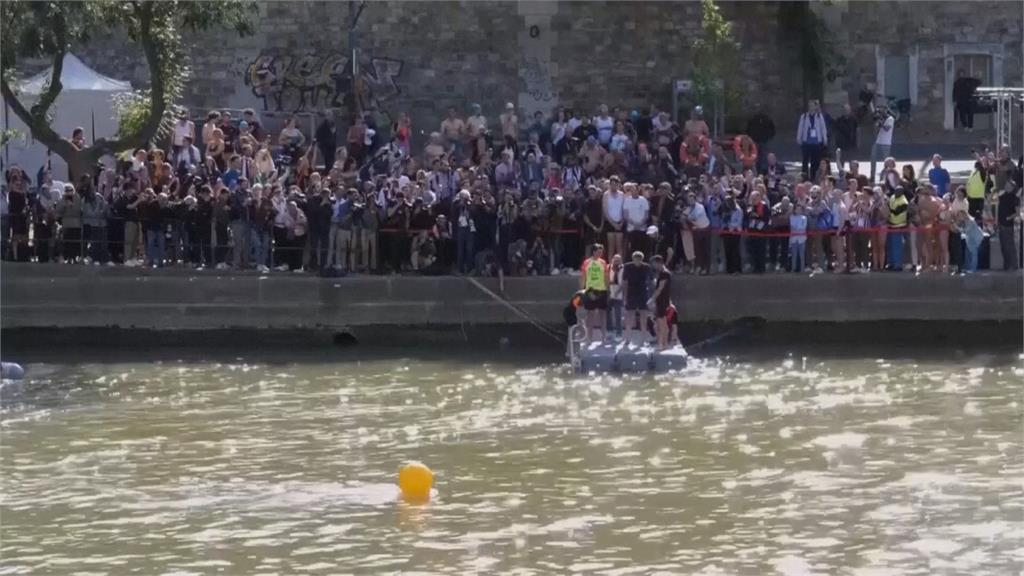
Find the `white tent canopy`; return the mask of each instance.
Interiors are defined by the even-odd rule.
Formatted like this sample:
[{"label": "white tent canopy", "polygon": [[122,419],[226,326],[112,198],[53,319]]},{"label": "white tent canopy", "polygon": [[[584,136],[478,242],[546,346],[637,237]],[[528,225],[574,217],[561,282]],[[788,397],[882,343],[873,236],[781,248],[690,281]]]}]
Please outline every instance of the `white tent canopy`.
[{"label": "white tent canopy", "polygon": [[[69,53],[64,56],[61,74],[61,81],[64,91],[75,90],[111,92],[117,93],[131,91],[131,83],[110,78],[101,74],[90,68],[75,55]],[[40,95],[50,80],[53,71],[52,67],[20,83],[19,88],[22,94],[35,95]]]},{"label": "white tent canopy", "polygon": [[[49,111],[52,117],[51,126],[56,133],[65,138],[70,138],[74,128],[81,127],[85,130],[86,143],[90,143],[100,138],[114,137],[118,128],[118,122],[114,115],[113,95],[131,90],[130,83],[105,76],[90,68],[77,57],[70,53],[65,55],[61,72],[62,91]],[[21,136],[9,142],[3,151],[3,166],[18,165],[26,171],[30,178],[34,179],[38,170],[47,160],[47,148],[32,138],[30,131],[4,102],[3,127],[16,129]],[[53,69],[51,67],[19,83],[17,91],[20,100],[28,110],[49,83]],[[50,158],[51,169],[55,179],[63,180],[67,178],[66,162],[53,154]]]}]

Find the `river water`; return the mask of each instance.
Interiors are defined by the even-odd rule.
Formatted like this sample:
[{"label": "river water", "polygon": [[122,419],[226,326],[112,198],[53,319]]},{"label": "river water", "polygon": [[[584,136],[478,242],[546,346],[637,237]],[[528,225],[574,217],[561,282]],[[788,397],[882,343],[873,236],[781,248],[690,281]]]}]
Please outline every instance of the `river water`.
[{"label": "river water", "polygon": [[[1024,482],[1020,356],[1015,352],[974,355],[936,353],[894,357],[820,352],[805,357],[771,353],[701,361],[678,375],[574,377],[564,366],[544,362],[373,358],[330,363],[312,360],[268,363],[257,358],[135,363],[30,363],[30,381],[3,401],[0,456],[0,574],[338,574],[351,573],[884,575],[1019,574],[1024,566]],[[436,495],[426,507],[396,502],[395,471],[407,460],[421,460],[434,470]]]}]

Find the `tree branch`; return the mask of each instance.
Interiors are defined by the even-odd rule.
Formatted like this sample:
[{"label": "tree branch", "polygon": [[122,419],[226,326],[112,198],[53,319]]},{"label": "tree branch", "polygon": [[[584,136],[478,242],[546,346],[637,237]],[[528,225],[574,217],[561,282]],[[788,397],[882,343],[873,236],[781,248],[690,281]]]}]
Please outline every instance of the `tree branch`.
[{"label": "tree branch", "polygon": [[56,38],[57,50],[54,55],[50,81],[46,91],[41,94],[38,100],[31,108],[32,116],[39,122],[45,123],[47,113],[63,89],[61,79],[64,58],[68,50],[66,23],[62,16],[58,15],[54,19],[54,31]]},{"label": "tree branch", "polygon": [[13,92],[8,83],[6,78],[0,78],[0,93],[13,112],[31,131],[34,138],[64,158],[69,158],[74,154],[75,150],[71,143],[56,133],[50,126],[45,117],[37,118],[27,109]]},{"label": "tree branch", "polygon": [[165,96],[165,82],[160,53],[153,32],[154,8],[155,2],[133,3],[132,8],[138,15],[140,24],[139,29],[139,41],[142,45],[147,62],[151,79],[149,116],[145,124],[135,133],[126,135],[121,138],[110,140],[103,138],[96,141],[91,148],[95,150],[97,157],[122,150],[143,147],[158,131],[166,107]]}]

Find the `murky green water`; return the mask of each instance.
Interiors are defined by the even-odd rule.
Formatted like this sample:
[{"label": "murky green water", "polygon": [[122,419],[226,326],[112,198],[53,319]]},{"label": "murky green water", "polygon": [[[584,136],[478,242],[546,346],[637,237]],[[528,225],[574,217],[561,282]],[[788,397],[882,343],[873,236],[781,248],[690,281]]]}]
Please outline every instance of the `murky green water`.
[{"label": "murky green water", "polygon": [[[825,356],[708,361],[675,376],[575,378],[562,367],[403,360],[265,365],[258,362],[30,365],[32,380],[3,408],[0,456],[0,574],[342,574],[346,573],[549,574],[841,574],[846,575],[1019,574],[1024,564],[1024,479],[1020,359],[1015,354],[949,358],[937,353],[929,359],[855,359]],[[408,459],[422,460],[435,470],[437,495],[431,505],[415,508],[395,501],[395,470]]]}]

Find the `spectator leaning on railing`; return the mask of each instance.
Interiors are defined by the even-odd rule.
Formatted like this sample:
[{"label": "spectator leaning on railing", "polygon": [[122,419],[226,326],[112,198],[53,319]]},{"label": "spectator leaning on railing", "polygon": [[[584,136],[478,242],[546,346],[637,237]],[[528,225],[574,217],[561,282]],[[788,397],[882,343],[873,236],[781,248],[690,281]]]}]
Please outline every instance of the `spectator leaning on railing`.
[{"label": "spectator leaning on railing", "polygon": [[[814,101],[800,120],[796,137],[802,148],[803,179],[786,173],[781,161],[761,146],[775,130],[769,118],[759,113],[751,134],[714,142],[698,108],[681,128],[662,110],[633,111],[603,106],[592,112],[556,110],[550,122],[535,113],[521,132],[519,112],[510,103],[492,127],[478,105],[465,120],[452,108],[417,156],[411,156],[413,132],[409,117],[398,114],[389,142],[372,110],[342,127],[331,118],[322,119],[315,135],[304,135],[293,117],[273,136],[252,109],[236,124],[227,111],[208,113],[196,146],[195,126],[186,116],[177,120],[166,148],[140,149],[114,166],[72,186],[52,180],[43,166],[36,189],[18,168],[6,172],[3,200],[4,257],[26,261],[103,262],[245,269],[316,270],[328,275],[363,271],[484,274],[574,274],[594,243],[606,244],[609,258],[638,251],[664,254],[667,268],[694,273],[772,272],[808,266],[814,271],[947,270],[971,269],[960,254],[972,255],[965,238],[976,233],[961,211],[999,238],[1007,268],[1017,267],[1015,226],[1019,218],[1019,170],[1007,150],[982,154],[963,191],[950,190],[950,177],[936,155],[926,177],[935,190],[920,187],[912,169],[885,158],[878,189],[852,160],[834,172],[823,156],[828,140],[826,117]],[[855,132],[837,120],[841,143],[852,148]],[[883,157],[885,143],[876,142],[876,152]]]}]

